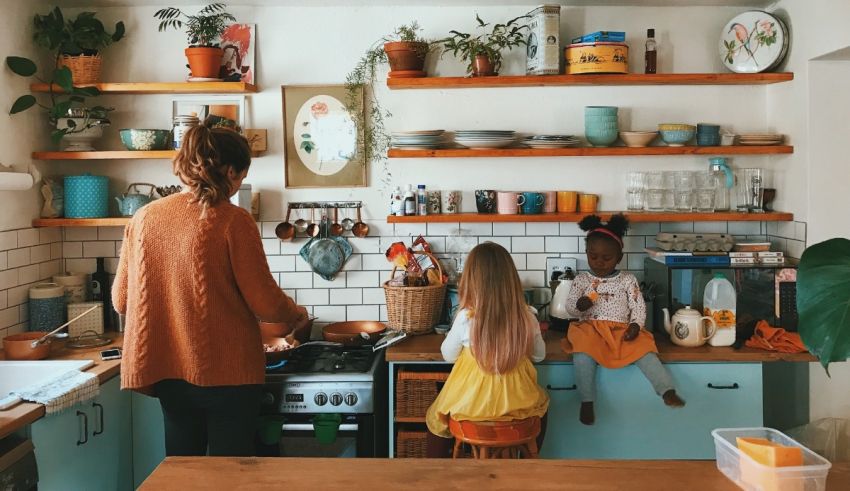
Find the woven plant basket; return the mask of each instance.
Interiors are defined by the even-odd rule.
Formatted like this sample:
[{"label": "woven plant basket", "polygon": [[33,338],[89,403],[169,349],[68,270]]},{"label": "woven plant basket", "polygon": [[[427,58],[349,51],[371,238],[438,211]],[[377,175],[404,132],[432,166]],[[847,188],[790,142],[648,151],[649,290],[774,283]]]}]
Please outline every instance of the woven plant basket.
[{"label": "woven plant basket", "polygon": [[66,66],[71,70],[73,82],[76,85],[96,84],[100,81],[102,57],[97,53],[96,55],[80,55],[76,56],[64,55],[60,55],[57,59],[57,68],[61,68],[62,66]]},{"label": "woven plant basket", "polygon": [[[432,285],[420,287],[390,286],[388,281],[383,284],[388,312],[388,328],[414,335],[430,333],[439,321],[446,293],[447,284]],[[428,256],[436,267],[442,279],[442,268],[440,262],[431,254],[414,250],[414,254]],[[395,275],[398,267],[394,267],[390,277],[390,281]]]},{"label": "woven plant basket", "polygon": [[398,431],[396,437],[396,458],[426,458],[427,454],[427,431]]},{"label": "woven plant basket", "polygon": [[395,416],[401,418],[416,418],[425,417],[427,411],[436,398],[449,376],[449,372],[420,372],[401,370],[397,374],[396,387]]}]

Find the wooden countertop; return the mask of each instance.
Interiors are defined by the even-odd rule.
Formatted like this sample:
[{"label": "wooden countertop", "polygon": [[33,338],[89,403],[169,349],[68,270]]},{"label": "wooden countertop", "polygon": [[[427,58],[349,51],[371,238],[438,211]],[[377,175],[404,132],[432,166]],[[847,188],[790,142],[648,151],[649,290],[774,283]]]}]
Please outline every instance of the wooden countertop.
[{"label": "wooden countertop", "polygon": [[[102,384],[120,373],[120,360],[100,361],[100,350],[121,346],[123,341],[123,335],[118,333],[106,333],[113,339],[112,343],[106,346],[88,349],[75,349],[65,348],[65,341],[53,342],[48,360],[66,360],[89,359],[95,361],[95,365],[87,370],[87,372],[96,374],[101,384]],[[43,405],[35,403],[22,403],[7,410],[0,410],[0,439],[25,426],[32,423],[45,415],[45,410]],[[0,352],[0,359],[5,359],[5,355]]]},{"label": "wooden countertop", "polygon": [[[718,471],[714,461],[592,461],[570,460],[372,459],[169,457],[157,467],[139,489],[143,490],[268,489],[356,489],[363,485],[373,489],[512,490],[573,490],[594,491],[625,489],[632,491],[669,491],[692,490],[732,491],[740,489]],[[827,482],[827,491],[850,490],[850,463],[833,464]]]},{"label": "wooden countertop", "polygon": [[[786,354],[743,347],[737,350],[730,347],[714,347],[707,345],[695,348],[686,348],[672,344],[667,336],[657,335],[655,335],[660,359],[665,362],[768,362],[777,361],[816,362],[816,358],[809,353],[797,354]],[[386,360],[390,362],[443,362],[440,347],[445,336],[436,334],[412,336],[387,349]],[[546,357],[544,362],[562,362],[571,360],[571,356],[563,351],[561,344],[564,334],[556,331],[548,331],[543,334],[546,342]]]}]

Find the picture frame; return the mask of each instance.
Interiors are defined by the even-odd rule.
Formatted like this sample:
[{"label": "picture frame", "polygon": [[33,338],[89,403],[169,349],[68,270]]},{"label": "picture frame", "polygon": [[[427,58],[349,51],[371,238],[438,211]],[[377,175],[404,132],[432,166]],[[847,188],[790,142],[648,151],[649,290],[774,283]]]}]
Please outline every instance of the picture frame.
[{"label": "picture frame", "polygon": [[[363,130],[357,127],[355,120],[346,110],[347,91],[344,85],[294,85],[281,87],[283,121],[285,188],[320,188],[367,187],[367,163],[361,147]],[[362,88],[357,95],[362,101],[363,93]]]},{"label": "picture frame", "polygon": [[222,65],[219,76],[223,81],[243,82],[253,84],[256,72],[255,51],[256,24],[232,24],[226,27],[221,37],[221,47],[223,51]]},{"label": "picture frame", "polygon": [[235,123],[237,131],[241,131],[245,126],[246,112],[246,100],[244,95],[187,95],[172,97],[172,116],[185,115],[195,113],[203,124],[207,117],[212,116],[220,118],[222,126],[232,127]]}]

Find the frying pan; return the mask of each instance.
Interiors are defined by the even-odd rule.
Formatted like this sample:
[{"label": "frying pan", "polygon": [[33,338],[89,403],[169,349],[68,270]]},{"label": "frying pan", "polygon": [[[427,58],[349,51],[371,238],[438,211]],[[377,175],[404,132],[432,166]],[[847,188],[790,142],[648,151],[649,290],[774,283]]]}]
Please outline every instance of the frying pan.
[{"label": "frying pan", "polygon": [[[355,345],[372,344],[377,340],[386,329],[386,325],[380,322],[374,321],[350,321],[333,323],[324,326],[322,331],[323,337],[326,341],[341,343],[347,346]],[[368,334],[368,339],[360,334],[362,333]]]},{"label": "frying pan", "polygon": [[301,344],[301,343],[291,335],[284,337],[263,337],[262,341],[264,345],[277,346],[290,346],[290,348],[282,351],[264,351],[267,366],[275,364],[290,356],[292,351]]}]

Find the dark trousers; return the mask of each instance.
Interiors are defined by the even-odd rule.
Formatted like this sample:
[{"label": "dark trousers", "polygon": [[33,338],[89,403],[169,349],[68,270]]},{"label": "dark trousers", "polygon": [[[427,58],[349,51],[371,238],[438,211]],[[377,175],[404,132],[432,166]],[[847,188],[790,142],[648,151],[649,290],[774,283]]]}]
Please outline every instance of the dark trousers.
[{"label": "dark trousers", "polygon": [[[452,457],[454,442],[454,438],[444,438],[428,432],[426,443],[426,458],[448,458]],[[541,429],[536,439],[536,443],[539,451],[542,447],[545,436],[548,416],[548,412],[541,417]]]},{"label": "dark trousers", "polygon": [[164,417],[166,456],[256,456],[255,436],[260,410],[262,385],[219,386],[207,387],[197,386],[182,380],[168,379],[155,384],[156,395],[160,400]]}]

